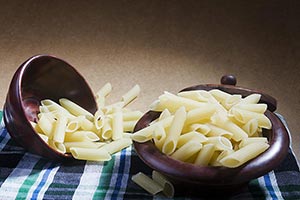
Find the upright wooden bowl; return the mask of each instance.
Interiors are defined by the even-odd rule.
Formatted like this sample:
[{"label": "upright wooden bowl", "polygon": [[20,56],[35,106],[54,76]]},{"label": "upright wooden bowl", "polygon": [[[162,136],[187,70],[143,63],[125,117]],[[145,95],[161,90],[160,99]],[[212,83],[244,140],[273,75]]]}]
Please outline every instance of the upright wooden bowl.
[{"label": "upright wooden bowl", "polygon": [[[184,192],[193,193],[197,195],[211,195],[209,196],[231,194],[243,189],[247,185],[250,180],[257,178],[271,171],[283,161],[288,152],[289,144],[289,136],[285,127],[277,116],[272,112],[276,110],[276,100],[272,97],[264,93],[254,90],[235,86],[236,81],[235,77],[225,76],[221,80],[221,84],[208,84],[189,87],[182,90],[183,91],[196,90],[205,90],[218,89],[233,94],[240,94],[244,97],[253,93],[260,93],[262,96],[260,101],[268,104],[268,109],[265,114],[270,120],[272,124],[272,130],[263,130],[263,134],[268,138],[270,147],[262,154],[239,167],[235,168],[204,166],[200,166],[176,160],[162,153],[155,147],[154,143],[150,141],[143,143],[134,142],[134,146],[135,150],[142,161],[151,168],[167,176],[174,184],[177,192]],[[137,122],[134,131],[137,131],[149,125],[150,122],[158,118],[161,112],[149,111]]]}]

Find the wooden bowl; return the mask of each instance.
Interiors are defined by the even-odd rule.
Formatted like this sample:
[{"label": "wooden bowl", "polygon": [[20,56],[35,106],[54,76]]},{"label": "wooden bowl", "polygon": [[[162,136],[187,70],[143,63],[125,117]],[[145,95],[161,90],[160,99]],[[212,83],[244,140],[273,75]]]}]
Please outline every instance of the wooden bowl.
[{"label": "wooden bowl", "polygon": [[[204,166],[200,166],[176,160],[162,153],[155,147],[154,143],[150,141],[143,143],[134,142],[134,148],[138,155],[144,163],[154,170],[158,171],[166,176],[172,181],[175,186],[177,193],[187,192],[196,195],[227,195],[243,190],[250,180],[257,178],[271,171],[279,165],[288,153],[289,143],[289,136],[285,127],[277,116],[272,111],[276,111],[276,100],[272,97],[261,92],[245,88],[234,86],[237,80],[233,77],[225,76],[221,79],[222,85],[213,84],[199,85],[186,88],[181,91],[196,90],[201,89],[205,90],[218,89],[234,94],[240,94],[244,97],[253,93],[258,93],[262,94],[261,101],[268,104],[268,109],[265,114],[271,120],[272,126],[272,130],[263,130],[263,134],[268,138],[270,146],[265,152],[241,166],[236,168]],[[160,112],[148,111],[137,123],[134,131],[137,131],[149,125],[149,123],[159,117]]]},{"label": "wooden bowl", "polygon": [[96,112],[96,103],[92,92],[84,78],[68,63],[56,57],[48,55],[37,55],[30,58],[26,61],[18,68],[13,77],[8,91],[3,111],[4,111],[4,116],[3,116],[6,127],[11,137],[18,143],[26,149],[31,152],[52,160],[69,160],[73,157],[69,154],[63,154],[51,148],[40,138],[32,127],[29,121],[36,121],[38,112],[39,112],[40,101],[44,99],[50,99],[58,102],[58,99],[63,97],[71,100],[75,102],[92,113]]}]

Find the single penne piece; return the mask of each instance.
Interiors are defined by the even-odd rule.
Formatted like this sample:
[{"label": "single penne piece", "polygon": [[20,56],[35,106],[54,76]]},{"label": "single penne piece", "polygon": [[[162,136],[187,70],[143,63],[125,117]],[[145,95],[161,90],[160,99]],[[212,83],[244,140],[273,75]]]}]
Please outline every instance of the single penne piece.
[{"label": "single penne piece", "polygon": [[184,91],[177,94],[178,96],[190,99],[201,102],[208,102],[208,98],[202,95],[202,93],[198,90],[193,90],[191,91]]},{"label": "single penne piece", "polygon": [[235,151],[233,150],[224,150],[218,155],[217,160],[217,162],[221,163],[220,162],[221,158],[222,159],[230,154],[231,154]]},{"label": "single penne piece", "polygon": [[143,173],[141,172],[138,173],[132,176],[131,180],[144,189],[152,195],[154,195],[158,193],[163,191],[163,186],[158,183]]},{"label": "single penne piece", "polygon": [[173,184],[163,175],[160,173],[154,170],[152,172],[152,179],[160,185],[163,186],[163,191],[162,191],[164,195],[168,198],[173,198],[175,191]]},{"label": "single penne piece", "polygon": [[188,125],[190,126],[184,127],[183,132],[186,132],[195,131],[201,134],[206,135],[211,131],[210,127],[206,124],[202,124],[197,123],[193,124]]},{"label": "single penne piece", "polygon": [[95,114],[94,115],[94,124],[96,129],[99,130],[103,127],[104,118],[105,116],[103,112],[101,111],[103,110],[97,110]]},{"label": "single penne piece", "polygon": [[125,106],[135,99],[138,95],[140,92],[140,87],[139,85],[135,85],[135,86],[128,91],[128,92],[123,95],[122,96],[122,102],[124,102],[124,106]]},{"label": "single penne piece", "polygon": [[239,104],[234,106],[234,107],[239,109],[255,112],[264,114],[267,109],[267,104],[260,103],[258,104],[252,104],[241,103]]},{"label": "single penne piece", "polygon": [[164,109],[168,109],[171,113],[175,113],[179,108],[183,106],[185,107],[187,111],[200,107],[204,107],[207,103],[204,103],[193,100],[186,98],[178,96],[168,92],[164,92],[164,94],[159,97],[159,101],[158,102],[152,109],[156,111],[163,111]]},{"label": "single penne piece", "polygon": [[173,120],[174,116],[170,116],[160,121],[158,121],[132,134],[132,140],[139,142],[144,142],[148,141],[152,139],[154,134],[153,134],[156,127],[156,126],[160,126],[160,125],[164,127],[165,128],[171,125],[171,124]]},{"label": "single penne piece", "polygon": [[166,138],[164,144],[162,148],[162,152],[168,155],[172,154],[175,150],[177,145],[178,140],[182,131],[186,118],[186,112],[185,107],[182,106],[175,112],[173,121],[172,122],[170,126],[170,128]]},{"label": "single penne piece", "polygon": [[239,148],[241,148],[249,144],[254,143],[260,143],[258,142],[268,143],[268,139],[265,137],[252,137],[248,138],[242,139],[240,143],[239,144]]},{"label": "single penne piece", "polygon": [[203,143],[210,144],[208,143],[213,144],[214,144],[215,148],[215,150],[222,150],[220,151],[227,150],[232,150],[233,148],[232,144],[229,139],[226,138],[221,136],[218,136],[214,137],[207,137],[207,141]]},{"label": "single penne piece", "polygon": [[231,121],[226,117],[218,115],[214,115],[214,116],[212,119],[212,124],[218,127],[226,130],[232,133],[233,134],[232,137],[233,140],[238,142],[239,141],[244,138],[247,138],[248,136],[248,134],[241,128],[237,125]]},{"label": "single penne piece", "polygon": [[220,162],[223,166],[227,167],[232,168],[238,167],[242,165],[248,161],[256,157],[260,154],[262,153],[269,148],[269,144],[263,142],[259,142],[257,143],[251,143],[241,148],[233,153],[226,156],[220,160]]},{"label": "single penne piece", "polygon": [[262,94],[252,94],[250,95],[246,96],[248,97],[243,98],[239,104],[256,104],[260,101],[261,95]]},{"label": "single penne piece", "polygon": [[102,86],[103,87],[99,89],[96,93],[96,98],[97,96],[101,96],[105,97],[110,94],[112,90],[112,86],[111,83],[108,82]]},{"label": "single penne piece", "polygon": [[213,89],[208,92],[219,102],[224,105],[226,100],[227,99],[232,95],[228,93],[220,90],[218,89]]},{"label": "single penne piece", "polygon": [[133,132],[135,126],[137,122],[137,120],[132,120],[134,121],[124,121],[123,124],[123,132]]},{"label": "single penne piece", "polygon": [[164,109],[161,113],[158,119],[158,121],[159,121],[168,117],[172,115],[171,114],[169,110],[168,109]]},{"label": "single penne piece", "polygon": [[100,139],[94,132],[90,131],[75,131],[77,132],[70,133],[66,133],[65,136],[65,142],[86,141],[91,141],[96,142],[94,141],[99,141]]},{"label": "single penne piece", "polygon": [[215,151],[215,146],[212,144],[207,144],[203,145],[194,162],[194,164],[204,166],[208,166],[208,164],[209,164],[212,157]]},{"label": "single penne piece", "polygon": [[65,131],[71,133],[77,131],[80,127],[80,123],[78,117],[76,118],[71,120],[67,123]]},{"label": "single penne piece", "polygon": [[116,102],[116,103],[108,105],[102,108],[101,109],[105,115],[108,115],[113,114],[113,113],[115,109],[119,109],[120,107],[120,109],[124,107],[124,102]]},{"label": "single penne piece", "polygon": [[57,119],[54,125],[53,136],[53,141],[60,143],[63,143],[64,141],[67,123],[68,121],[67,117],[63,115],[59,115],[58,117],[57,115]]},{"label": "single penne piece", "polygon": [[95,101],[96,99],[97,108],[100,109],[104,107],[106,102],[106,97],[102,96],[98,96],[96,95]]},{"label": "single penne piece", "polygon": [[37,124],[45,135],[47,135],[51,140],[52,138],[52,134],[54,127],[54,125],[55,121],[50,120],[46,115],[46,113],[40,113],[39,115],[39,119],[37,123]]},{"label": "single penne piece", "polygon": [[112,139],[115,140],[121,139],[123,134],[123,117],[121,108],[116,107],[114,110],[113,116],[112,119]]},{"label": "single penne piece", "polygon": [[259,128],[258,124],[258,120],[254,118],[250,120],[246,123],[246,124],[242,126],[242,129],[250,136],[252,136],[257,132]]},{"label": "single penne piece", "polygon": [[228,110],[233,106],[237,104],[242,100],[242,96],[241,95],[237,95],[233,94],[235,95],[231,95],[227,98],[226,99],[224,103],[224,107]]},{"label": "single penne piece", "polygon": [[238,121],[244,124],[245,124],[250,120],[254,118],[257,119],[258,125],[260,127],[267,129],[271,129],[272,125],[271,122],[268,117],[267,117],[263,114],[249,111],[245,110],[237,109],[239,108],[233,108],[235,109],[231,109],[231,113],[230,114]]},{"label": "single penne piece", "polygon": [[96,149],[101,147],[107,143],[101,142],[94,142],[86,140],[87,141],[73,142],[64,142],[64,144],[66,148],[66,152],[69,153],[70,153],[70,148],[73,147],[87,148],[91,148]]},{"label": "single penne piece", "polygon": [[138,120],[142,117],[143,113],[140,111],[130,111],[126,112],[123,112],[123,121],[129,121]]},{"label": "single penne piece", "polygon": [[66,154],[66,149],[64,144],[59,142],[56,142],[52,140],[48,140],[48,143],[50,147],[59,152],[64,154],[65,152]]},{"label": "single penne piece", "polygon": [[79,105],[74,102],[70,100],[65,98],[61,98],[60,100],[59,98],[59,102],[63,108],[64,107],[67,110],[72,114],[76,116],[81,116],[81,115],[85,116],[91,121],[93,121],[93,115],[88,111]]},{"label": "single penne piece", "polygon": [[198,142],[194,141],[189,141],[176,150],[170,156],[171,158],[185,162],[187,160],[192,156],[198,152],[202,148],[202,144]]},{"label": "single penne piece", "polygon": [[225,137],[229,139],[231,138],[233,134],[230,132],[224,129],[223,129],[211,124],[205,124],[209,127],[210,131],[206,134],[208,137],[218,136],[222,136]]},{"label": "single penne piece", "polygon": [[101,138],[104,140],[108,140],[112,138],[112,130],[111,119],[109,118],[105,118],[102,120],[104,120],[102,129],[101,134]]},{"label": "single penne piece", "polygon": [[79,124],[79,125],[82,130],[91,131],[95,131],[96,129],[95,124],[91,121],[86,118],[86,116],[82,115],[77,117]]},{"label": "single penne piece", "polygon": [[194,109],[187,112],[186,120],[185,125],[186,126],[190,124],[197,123],[205,122],[208,121],[215,112],[216,110],[216,106],[212,104],[206,104],[206,106]]},{"label": "single penne piece", "polygon": [[163,145],[166,137],[166,132],[164,127],[160,125],[158,125],[157,127],[156,125],[156,129],[155,127],[153,138],[155,146],[161,151]]},{"label": "single penne piece", "polygon": [[105,149],[101,148],[99,149],[89,148],[71,147],[70,150],[71,153],[74,158],[81,160],[99,161],[109,161],[111,158],[111,156]]},{"label": "single penne piece", "polygon": [[198,143],[203,143],[207,141],[208,140],[207,137],[202,134],[199,133],[195,131],[192,131],[181,135],[180,136],[177,143],[177,148],[179,148],[190,141],[194,141]]},{"label": "single penne piece", "polygon": [[215,151],[213,154],[211,159],[209,165],[214,166],[221,166],[222,165],[218,160],[218,158],[222,151]]},{"label": "single penne piece", "polygon": [[113,154],[120,151],[125,148],[129,147],[132,143],[132,140],[129,138],[120,138],[122,139],[115,140],[102,146],[101,148],[105,148],[110,154]]}]

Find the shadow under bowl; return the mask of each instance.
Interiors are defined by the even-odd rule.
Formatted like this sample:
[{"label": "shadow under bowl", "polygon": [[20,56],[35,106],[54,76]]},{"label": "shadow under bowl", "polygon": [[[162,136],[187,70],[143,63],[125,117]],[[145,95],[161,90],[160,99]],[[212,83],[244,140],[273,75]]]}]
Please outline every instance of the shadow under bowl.
[{"label": "shadow under bowl", "polygon": [[[265,113],[272,123],[272,130],[263,130],[263,135],[268,138],[270,146],[267,150],[258,156],[239,167],[235,168],[229,168],[221,166],[216,167],[212,166],[199,166],[173,159],[158,150],[152,141],[150,141],[143,143],[134,142],[134,147],[136,152],[143,162],[151,168],[163,174],[170,179],[173,184],[174,184],[176,193],[191,193],[197,196],[210,196],[232,194],[245,189],[250,180],[260,177],[274,169],[281,163],[288,153],[289,145],[289,136],[285,127],[279,118],[274,113],[269,110]],[[240,94],[244,97],[255,92],[248,89],[245,89],[229,85],[213,85],[200,85],[187,88],[184,91],[201,89],[208,90],[217,88],[221,90],[229,92],[233,94]],[[134,132],[146,127],[150,124],[150,122],[158,118],[161,112],[152,111],[148,111],[137,123],[135,127]],[[276,110],[276,100],[267,95],[263,94],[262,99],[267,101],[269,107],[270,104],[272,110]],[[271,98],[271,103],[267,100]]]},{"label": "shadow under bowl", "polygon": [[30,58],[19,67],[15,73],[10,84],[3,111],[3,116],[5,125],[11,137],[19,144],[29,151],[33,153],[52,160],[63,161],[74,159],[70,154],[63,154],[53,149],[44,142],[31,126],[30,121],[36,122],[39,111],[40,101],[44,99],[50,99],[56,102],[61,98],[68,98],[92,113],[96,111],[97,106],[92,92],[84,78],[69,64],[63,60],[53,56],[47,55],[37,55]]}]

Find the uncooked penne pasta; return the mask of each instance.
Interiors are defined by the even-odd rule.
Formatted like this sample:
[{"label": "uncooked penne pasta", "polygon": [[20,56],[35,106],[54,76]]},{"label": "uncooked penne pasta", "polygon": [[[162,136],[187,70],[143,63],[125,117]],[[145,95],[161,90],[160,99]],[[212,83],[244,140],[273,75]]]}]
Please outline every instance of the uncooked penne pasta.
[{"label": "uncooked penne pasta", "polygon": [[141,118],[143,114],[141,111],[130,111],[128,112],[123,112],[123,120],[126,121],[130,121],[137,120]]},{"label": "uncooked penne pasta", "polygon": [[109,143],[108,143],[101,147],[101,148],[105,148],[110,154],[113,154],[120,151],[125,148],[131,145],[132,144],[132,140],[129,138],[120,138],[122,139],[115,140]]},{"label": "uncooked penne pasta", "polygon": [[63,154],[66,153],[66,149],[64,144],[59,142],[56,142],[52,140],[48,140],[48,143],[50,147],[51,147],[55,150]]},{"label": "uncooked penne pasta", "polygon": [[162,152],[168,155],[172,154],[175,150],[177,145],[178,140],[182,131],[186,118],[186,112],[185,107],[180,107],[176,112],[175,111],[174,118],[170,126],[170,128],[166,138],[164,144],[162,148]]},{"label": "uncooked penne pasta", "polygon": [[258,124],[258,120],[254,118],[254,119],[249,120],[247,123],[242,126],[242,129],[250,136],[252,136],[257,132],[259,128]]},{"label": "uncooked penne pasta", "polygon": [[102,129],[101,134],[101,138],[105,140],[108,140],[112,138],[112,132],[111,119],[109,118],[105,118],[102,120],[104,120]]},{"label": "uncooked penne pasta", "polygon": [[189,124],[185,129],[184,127],[183,132],[186,132],[195,131],[204,135],[207,135],[211,130],[211,128],[206,124],[194,123],[196,124]]},{"label": "uncooked penne pasta", "polygon": [[112,121],[112,138],[113,140],[117,140],[121,138],[122,138],[123,132],[123,117],[122,113],[121,108],[116,107],[114,110]]},{"label": "uncooked penne pasta", "polygon": [[86,118],[86,116],[82,115],[77,117],[79,124],[80,127],[84,130],[91,131],[95,131],[96,128],[94,123]]},{"label": "uncooked penne pasta", "polygon": [[207,144],[203,145],[194,162],[194,164],[203,166],[207,166],[209,163],[215,151],[215,146],[212,144]]},{"label": "uncooked penne pasta", "polygon": [[123,124],[123,132],[133,132],[135,126],[137,122],[137,120],[132,120],[134,121],[124,121]]},{"label": "uncooked penne pasta", "polygon": [[65,131],[71,133],[77,131],[80,127],[79,119],[77,118],[71,120],[67,123]]},{"label": "uncooked penne pasta", "polygon": [[171,114],[169,110],[168,109],[164,109],[161,113],[158,119],[158,121],[159,121],[168,117],[172,115]]},{"label": "uncooked penne pasta", "polygon": [[231,154],[221,159],[220,162],[222,165],[230,168],[234,168],[239,166],[256,157],[267,149],[268,149],[269,145],[269,144],[263,142],[260,142],[256,143],[251,143],[243,147]]},{"label": "uncooked penne pasta", "polygon": [[202,144],[198,142],[194,141],[189,141],[176,150],[175,151],[175,152],[170,155],[173,158],[177,160],[183,161],[183,162],[187,160],[192,156],[198,152],[202,148]]},{"label": "uncooked penne pasta", "polygon": [[194,91],[185,91],[178,93],[178,96],[183,97],[197,101],[202,102],[208,102],[208,100],[207,96],[203,96],[201,92],[202,91],[196,90],[192,90]]},{"label": "uncooked penne pasta", "polygon": [[202,134],[199,133],[195,131],[192,131],[181,135],[180,136],[177,143],[177,147],[179,148],[185,144],[190,141],[196,141],[198,143],[203,143],[207,141],[208,140],[207,137]]},{"label": "uncooked penne pasta", "polygon": [[71,153],[74,158],[81,160],[101,161],[108,161],[111,159],[111,155],[104,149],[103,148],[99,149],[89,148],[71,147],[70,150]]},{"label": "uncooked penne pasta", "polygon": [[112,86],[111,83],[107,82],[109,83],[107,83],[100,88],[96,93],[96,98],[97,96],[101,96],[105,97],[110,94],[112,90]]},{"label": "uncooked penne pasta", "polygon": [[209,91],[210,95],[211,93],[213,97],[219,102],[224,105],[225,102],[227,98],[228,98],[232,95],[230,94],[218,89],[213,89]]},{"label": "uncooked penne pasta", "polygon": [[231,138],[233,134],[232,133],[228,131],[223,129],[211,124],[205,124],[209,127],[210,131],[206,134],[208,137],[218,136],[222,136],[225,137],[229,139]]},{"label": "uncooked penne pasta", "polygon": [[54,126],[53,135],[53,141],[61,143],[65,142],[64,141],[65,135],[65,131],[67,123],[68,120],[66,116],[62,115],[59,115],[57,118],[57,119]]},{"label": "uncooked penne pasta", "polygon": [[268,143],[268,141],[266,137],[253,137],[249,138],[246,138],[242,140],[241,141],[239,144],[239,148],[241,148],[251,143],[257,143],[261,142],[264,143]]},{"label": "uncooked penne pasta", "polygon": [[226,138],[221,136],[217,136],[215,137],[207,137],[207,141],[203,143],[205,143],[214,144],[215,148],[215,150],[222,150],[220,151],[227,150],[232,150],[233,148],[232,144],[229,139]]},{"label": "uncooked penne pasta", "polygon": [[152,179],[160,185],[163,186],[163,191],[162,191],[164,195],[168,198],[173,198],[175,192],[173,184],[164,176],[160,173],[154,170],[152,172]]},{"label": "uncooked penne pasta", "polygon": [[224,103],[224,106],[227,110],[231,108],[233,106],[237,104],[241,101],[242,97],[241,95],[231,95],[227,98],[226,99]]},{"label": "uncooked penne pasta", "polygon": [[65,141],[67,142],[84,141],[99,141],[100,139],[94,132],[90,131],[75,131],[77,132],[70,133],[66,133],[65,136]]},{"label": "uncooked penne pasta", "polygon": [[156,129],[155,127],[153,138],[155,146],[160,150],[161,150],[165,140],[166,136],[166,132],[164,127],[160,125],[158,125],[157,127],[156,125]]},{"label": "uncooked penne pasta", "polygon": [[186,118],[186,120],[185,125],[192,124],[192,123],[196,123],[205,122],[210,119],[213,114],[215,113],[216,109],[217,108],[213,105],[211,104],[207,104],[205,105],[207,106],[198,108],[188,111]]},{"label": "uncooked penne pasta", "polygon": [[64,107],[67,110],[72,114],[76,116],[80,116],[82,115],[86,116],[89,120],[93,121],[93,115],[82,107],[74,102],[70,100],[65,98],[61,98],[60,100],[59,98],[59,102],[63,108]]},{"label": "uncooked penne pasta", "polygon": [[137,97],[140,92],[140,87],[139,85],[135,85],[135,86],[128,91],[128,92],[123,95],[122,96],[122,102],[123,100],[125,107],[128,104]]},{"label": "uncooked penne pasta", "polygon": [[51,140],[52,138],[52,134],[54,127],[54,125],[55,121],[49,120],[49,119],[46,115],[45,113],[40,113],[39,115],[39,119],[37,123],[38,125],[45,135],[47,135]]},{"label": "uncooked penne pasta", "polygon": [[190,99],[178,96],[168,92],[165,92],[164,94],[159,97],[159,100],[157,105],[153,105],[156,106],[152,108],[153,110],[158,111],[162,111],[167,108],[171,113],[177,112],[176,111],[176,110],[183,106],[185,107],[187,111],[200,107],[204,107],[207,103],[200,102]]},{"label": "uncooked penne pasta", "polygon": [[66,148],[66,152],[70,153],[70,148],[73,147],[87,148],[91,148],[96,149],[101,147],[107,143],[101,142],[94,142],[86,140],[87,141],[71,142],[64,142],[65,148]]},{"label": "uncooked penne pasta", "polygon": [[145,173],[140,172],[132,176],[131,180],[141,187],[151,194],[154,195],[158,193],[163,191],[163,186],[156,182],[152,179],[144,174]]},{"label": "uncooked penne pasta", "polygon": [[261,113],[263,114],[267,109],[267,104],[261,104],[263,103],[257,104],[250,104],[243,103],[239,104],[233,107],[240,109],[254,112]]},{"label": "uncooked penne pasta", "polygon": [[262,94],[253,94],[249,95],[241,100],[240,104],[256,104],[260,101],[261,95]]},{"label": "uncooked penne pasta", "polygon": [[151,140],[153,138],[153,134],[156,127],[157,126],[162,125],[160,126],[166,127],[170,126],[173,120],[174,116],[170,116],[160,121],[158,121],[138,131],[134,133],[133,133],[131,138],[135,141],[140,142],[145,142]]}]

